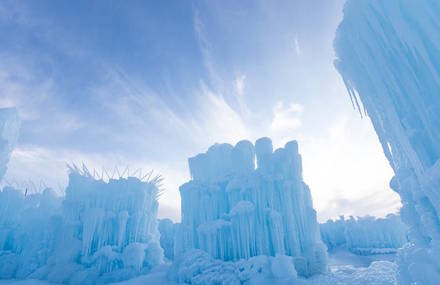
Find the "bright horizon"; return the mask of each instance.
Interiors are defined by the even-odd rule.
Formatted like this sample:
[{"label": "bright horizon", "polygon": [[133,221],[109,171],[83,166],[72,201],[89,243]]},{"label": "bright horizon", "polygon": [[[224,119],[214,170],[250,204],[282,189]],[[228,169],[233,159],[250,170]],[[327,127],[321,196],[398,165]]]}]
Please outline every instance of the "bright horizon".
[{"label": "bright horizon", "polygon": [[[163,175],[165,192],[160,199],[159,217],[179,220],[180,208],[179,185],[189,180],[187,158],[206,151],[213,143],[235,143],[243,139],[253,141],[262,136],[271,137],[275,149],[296,138],[303,159],[304,179],[311,189],[315,209],[321,222],[342,215],[365,215],[384,216],[399,209],[401,200],[388,186],[393,173],[384,155],[369,118],[362,118],[353,108],[342,80],[333,65],[335,57],[332,44],[336,29],[342,17],[343,1],[285,1],[275,6],[269,1],[259,1],[250,6],[228,1],[213,3],[179,2],[173,4],[137,2],[129,7],[103,1],[90,6],[77,2],[67,7],[55,2],[0,2],[0,29],[7,41],[0,48],[0,107],[16,107],[23,122],[18,144],[12,155],[5,178],[10,181],[42,181],[56,189],[67,184],[66,162],[83,163],[90,167],[112,169],[116,166],[123,168],[151,170]],[[307,17],[312,9],[315,17]]]}]

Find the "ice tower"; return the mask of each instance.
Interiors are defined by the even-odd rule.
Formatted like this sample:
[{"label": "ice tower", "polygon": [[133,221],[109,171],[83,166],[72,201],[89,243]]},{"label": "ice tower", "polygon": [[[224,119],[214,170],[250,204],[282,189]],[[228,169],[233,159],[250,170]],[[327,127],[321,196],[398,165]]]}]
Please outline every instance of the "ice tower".
[{"label": "ice tower", "polygon": [[42,193],[33,193],[26,195],[21,191],[6,186],[0,193],[0,279],[41,279],[57,284],[104,284],[131,278],[148,271],[163,261],[163,251],[160,246],[157,216],[157,184],[147,181],[143,181],[135,177],[112,179],[107,182],[92,176],[87,170],[81,171],[77,168],[72,168],[65,197],[57,197],[54,191],[47,189]]},{"label": "ice tower", "polygon": [[20,126],[20,122],[17,110],[14,108],[0,108],[0,181],[1,181],[6,171],[8,162],[12,151],[17,141]]},{"label": "ice tower", "polygon": [[[259,255],[288,255],[293,257],[297,274],[308,276],[326,271],[327,265],[326,249],[322,242],[309,188],[302,180],[302,164],[296,141],[288,142],[284,147],[273,152],[272,143],[269,138],[260,138],[254,145],[248,141],[241,141],[234,146],[227,144],[216,144],[210,147],[207,152],[188,159],[192,180],[180,187],[182,210],[182,221],[177,234],[175,249],[176,256],[191,248],[201,249],[209,253],[212,257],[226,261],[244,259]],[[255,169],[255,159],[258,167]]]},{"label": "ice tower", "polygon": [[440,277],[440,210],[440,35],[440,2],[431,0],[394,0],[384,1],[348,0],[345,6],[344,19],[339,27],[334,45],[338,59],[335,64],[343,78],[354,104],[363,112],[359,99],[372,122],[380,140],[385,154],[395,173],[390,185],[400,195],[403,205],[401,211],[402,220],[409,226],[409,244],[400,250],[397,258],[399,266],[399,281],[403,284],[438,284]]}]

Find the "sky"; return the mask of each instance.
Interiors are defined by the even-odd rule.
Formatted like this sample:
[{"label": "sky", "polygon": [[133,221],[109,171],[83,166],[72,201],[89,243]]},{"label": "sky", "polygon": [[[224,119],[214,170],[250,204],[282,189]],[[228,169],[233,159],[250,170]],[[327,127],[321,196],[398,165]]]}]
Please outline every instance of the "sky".
[{"label": "sky", "polygon": [[303,159],[304,178],[310,189],[320,222],[343,215],[368,215],[382,216],[399,210],[400,199],[389,187],[392,171],[384,155],[369,118],[362,118],[353,107],[341,78],[333,66],[335,56],[332,45],[336,29],[343,16],[343,0],[239,1],[181,1],[175,0],[153,1],[0,1],[0,107],[16,107],[23,122],[18,143],[11,157],[4,183],[20,186],[35,185],[35,191],[47,185],[62,193],[67,185],[67,163],[85,164],[90,169],[111,171],[128,167],[133,172],[140,167],[144,174],[150,170],[163,176],[163,193],[160,198],[159,217],[168,217],[178,222],[180,218],[180,197],[178,187],[190,179],[186,159],[206,150],[211,144],[225,142],[233,144],[243,139],[255,140],[264,136],[272,137],[274,147],[280,147],[290,140],[297,139]]}]

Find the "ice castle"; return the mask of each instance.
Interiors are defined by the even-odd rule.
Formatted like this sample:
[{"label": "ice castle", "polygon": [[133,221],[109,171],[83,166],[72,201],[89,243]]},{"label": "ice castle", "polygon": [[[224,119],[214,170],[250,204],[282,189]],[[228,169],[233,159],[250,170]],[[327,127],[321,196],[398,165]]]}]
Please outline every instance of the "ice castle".
[{"label": "ice castle", "polygon": [[339,27],[334,45],[338,59],[335,64],[343,78],[353,102],[361,112],[365,112],[370,117],[380,141],[384,152],[395,174],[390,184],[392,189],[400,195],[402,203],[401,218],[409,227],[409,235],[410,243],[398,253],[399,281],[403,284],[438,284],[440,277],[440,265],[438,258],[440,251],[440,98],[440,2],[428,0],[424,1],[400,0],[384,1],[351,0],[346,3],[344,10],[344,18]]},{"label": "ice castle", "polygon": [[309,188],[304,182],[302,176],[302,164],[296,141],[288,142],[285,147],[273,151],[272,143],[269,138],[260,138],[254,145],[248,141],[240,141],[234,146],[227,144],[216,144],[210,147],[207,152],[188,159],[192,180],[180,187],[182,219],[176,238],[175,255],[179,255],[189,249],[196,248],[206,251],[214,258],[226,261],[244,259],[260,255],[274,256],[279,255],[287,255],[293,257],[296,270],[299,275],[306,276],[325,272],[327,267],[326,248],[321,241],[315,212]]}]

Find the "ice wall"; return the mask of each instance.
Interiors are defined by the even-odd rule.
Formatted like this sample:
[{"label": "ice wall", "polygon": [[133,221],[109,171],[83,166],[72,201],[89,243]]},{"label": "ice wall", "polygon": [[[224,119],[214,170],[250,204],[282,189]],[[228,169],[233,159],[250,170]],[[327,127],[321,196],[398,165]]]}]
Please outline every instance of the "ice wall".
[{"label": "ice wall", "polygon": [[53,251],[57,233],[60,228],[60,213],[61,199],[57,197],[53,191],[49,189],[44,190],[41,194],[40,193],[25,196],[23,192],[17,190],[10,187],[4,187],[0,194],[0,279],[4,279],[17,278],[21,279],[26,277],[45,264],[46,264]]},{"label": "ice wall", "polygon": [[[308,186],[303,182],[301,157],[298,152],[297,141],[288,142],[284,147],[273,152],[271,139],[261,137],[254,145],[248,141],[241,141],[234,146],[227,144],[214,144],[206,152],[189,159],[189,164],[192,180],[180,187],[182,211],[182,221],[177,234],[175,246],[175,257],[192,248],[202,249],[215,258],[227,261],[245,259],[260,255],[272,256],[279,255],[293,256],[297,273],[306,276],[326,271],[326,249],[320,239],[319,229]],[[258,166],[255,170],[255,158]]]},{"label": "ice wall", "polygon": [[0,108],[0,181],[1,181],[6,172],[8,162],[12,151],[17,141],[20,127],[20,122],[17,110],[14,108]]},{"label": "ice wall", "polygon": [[108,182],[96,179],[86,170],[81,172],[76,168],[72,168],[65,198],[58,197],[49,188],[41,194],[24,195],[21,191],[6,187],[0,194],[0,279],[16,278],[21,279],[41,279],[60,284],[102,284],[127,279],[148,271],[163,261],[163,251],[160,246],[157,216],[157,188],[154,183],[142,181],[133,177],[112,179]]},{"label": "ice wall", "polygon": [[411,243],[398,253],[400,283],[407,284],[414,282],[421,284],[437,284],[440,279],[440,264],[438,260],[440,253],[440,111],[440,2],[432,0],[391,0],[387,1],[371,0],[348,0],[345,5],[344,18],[339,27],[334,44],[337,56],[335,64],[343,78],[351,98],[360,111],[364,108],[370,117],[386,155],[395,173],[390,186],[400,195],[403,205],[401,212],[402,219],[409,227],[409,236]]},{"label": "ice wall", "polygon": [[174,237],[175,239],[177,225],[173,223],[170,219],[161,219],[159,221],[160,243],[160,244],[164,251],[164,256],[170,261],[174,259]]},{"label": "ice wall", "polygon": [[390,253],[395,252],[407,242],[407,228],[402,222],[399,216],[390,213],[386,218],[362,217],[345,219],[343,216],[336,220],[330,220],[320,225],[321,237],[329,250],[339,247],[344,247],[353,252],[359,254]]}]

